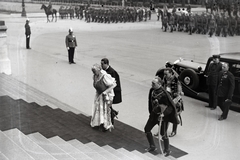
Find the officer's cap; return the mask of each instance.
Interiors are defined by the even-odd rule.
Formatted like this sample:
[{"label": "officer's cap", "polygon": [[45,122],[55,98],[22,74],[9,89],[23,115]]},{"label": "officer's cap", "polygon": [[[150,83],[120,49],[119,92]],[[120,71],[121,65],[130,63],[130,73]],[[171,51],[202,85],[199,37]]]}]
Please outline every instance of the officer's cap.
[{"label": "officer's cap", "polygon": [[220,58],[220,55],[214,55],[211,57],[216,58]]},{"label": "officer's cap", "polygon": [[73,29],[71,28],[69,28],[69,32],[73,32]]},{"label": "officer's cap", "polygon": [[28,17],[26,20],[26,22],[29,22],[30,21]]}]

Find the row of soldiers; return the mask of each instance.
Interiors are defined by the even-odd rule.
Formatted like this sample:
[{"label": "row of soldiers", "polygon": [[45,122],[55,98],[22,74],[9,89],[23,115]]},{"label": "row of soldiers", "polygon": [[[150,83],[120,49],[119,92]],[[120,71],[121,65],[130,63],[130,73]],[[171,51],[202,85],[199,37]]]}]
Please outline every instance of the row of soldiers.
[{"label": "row of soldiers", "polygon": [[216,37],[217,36],[221,36],[226,37],[227,35],[232,36],[236,35],[240,35],[240,13],[235,16],[230,16],[230,17],[226,14],[225,13],[217,14],[204,13],[200,14],[187,13],[187,12],[183,13],[182,11],[181,15],[177,15],[176,13],[170,14],[164,14],[162,18],[162,29],[165,31],[170,30],[170,32],[177,31],[189,32],[190,36],[193,33],[201,34],[205,34],[209,33],[210,38],[215,32]]},{"label": "row of soldiers", "polygon": [[85,21],[89,23],[89,22],[108,23],[129,22],[146,21],[151,19],[151,10],[148,8],[137,8],[133,7],[125,8],[93,8],[89,7],[83,11],[83,14],[85,18]]}]

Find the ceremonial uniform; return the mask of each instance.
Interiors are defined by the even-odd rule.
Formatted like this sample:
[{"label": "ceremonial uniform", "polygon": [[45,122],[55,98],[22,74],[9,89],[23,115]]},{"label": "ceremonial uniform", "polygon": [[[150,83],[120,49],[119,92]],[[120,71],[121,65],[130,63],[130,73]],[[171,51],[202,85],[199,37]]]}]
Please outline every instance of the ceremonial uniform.
[{"label": "ceremonial uniform", "polygon": [[228,32],[229,24],[227,17],[224,17],[223,20],[223,25],[222,32],[224,33],[222,33],[224,37],[227,37]]},{"label": "ceremonial uniform", "polygon": [[[163,151],[166,155],[164,156],[168,156],[170,154],[169,145],[169,140],[167,134],[168,122],[175,123],[179,123],[179,121],[177,117],[176,109],[174,106],[170,96],[165,89],[163,89],[160,83],[160,88],[155,88],[153,86],[150,90],[149,95],[149,108],[150,114],[147,122],[144,128],[150,147],[145,150],[149,151],[153,151],[157,149],[156,148],[151,131],[154,126],[158,124],[161,125],[161,133],[164,144],[164,151]],[[159,124],[159,116],[163,116],[162,120],[163,119],[161,124]],[[153,84],[154,80],[152,83]]]},{"label": "ceremonial uniform", "polygon": [[164,32],[166,32],[168,23],[168,18],[166,14],[165,14],[162,21],[163,28]]},{"label": "ceremonial uniform", "polygon": [[[212,108],[210,109],[215,109],[217,104],[217,99],[216,95],[218,80],[218,74],[222,69],[222,64],[219,62],[214,62],[212,61],[209,65],[207,73],[207,81],[209,97],[209,105],[208,107]],[[218,58],[219,60],[220,56],[218,55],[213,55],[214,60],[215,59]]]},{"label": "ceremonial uniform", "polygon": [[195,22],[194,18],[190,13],[189,20],[189,31],[190,33],[189,34],[191,35],[193,31],[194,26],[194,22]]},{"label": "ceremonial uniform", "polygon": [[222,17],[217,17],[216,19],[217,27],[216,32],[216,36],[220,36],[223,25],[223,21]]},{"label": "ceremonial uniform", "polygon": [[240,18],[238,17],[236,17],[236,24],[237,22],[236,31],[236,35],[240,35]]},{"label": "ceremonial uniform", "polygon": [[26,47],[27,49],[31,49],[29,44],[30,42],[31,28],[30,30],[29,20],[27,19],[26,21],[25,28],[26,42]]},{"label": "ceremonial uniform", "polygon": [[68,50],[68,54],[69,64],[75,63],[74,61],[74,57],[75,47],[77,47],[77,42],[76,38],[73,34],[73,31],[70,27],[69,32],[70,33],[66,36],[65,41],[66,46]]},{"label": "ceremonial uniform", "polygon": [[219,108],[220,107],[222,111],[222,114],[219,120],[227,119],[228,114],[229,110],[229,108],[232,102],[232,98],[235,86],[235,78],[231,72],[227,71],[221,71],[219,74],[218,88],[217,92]]},{"label": "ceremonial uniform", "polygon": [[175,19],[173,15],[171,15],[169,20],[170,32],[173,32],[174,24],[175,22],[174,21]]},{"label": "ceremonial uniform", "polygon": [[212,36],[215,30],[216,22],[214,18],[211,18],[209,22],[209,27],[210,33],[209,31],[210,38]]},{"label": "ceremonial uniform", "polygon": [[232,17],[230,17],[229,24],[229,35],[234,36],[236,30],[237,24],[236,19]]}]

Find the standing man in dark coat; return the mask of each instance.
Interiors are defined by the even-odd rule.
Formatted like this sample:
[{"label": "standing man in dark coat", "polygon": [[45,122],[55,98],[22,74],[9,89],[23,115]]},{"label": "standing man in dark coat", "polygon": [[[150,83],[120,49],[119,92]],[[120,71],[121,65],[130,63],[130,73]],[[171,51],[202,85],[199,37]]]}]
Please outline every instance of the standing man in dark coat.
[{"label": "standing man in dark coat", "polygon": [[31,30],[29,24],[29,19],[26,20],[25,28],[26,42],[26,47],[27,49],[31,49],[29,45],[30,41]]},{"label": "standing man in dark coat", "polygon": [[73,30],[71,27],[69,30],[69,34],[66,36],[65,41],[68,52],[69,64],[75,64],[74,59],[74,55],[75,49],[77,46],[77,42],[76,38],[73,34]]},{"label": "standing man in dark coat", "polygon": [[[112,104],[117,104],[122,102],[121,87],[120,79],[119,75],[109,64],[109,60],[107,58],[103,58],[101,61],[101,65],[103,69],[104,70],[113,77],[115,78],[117,85],[114,89],[114,94],[115,94]],[[118,114],[118,111],[115,111],[112,107],[111,105],[111,112],[112,124],[114,124],[114,116],[115,118]]]},{"label": "standing man in dark coat", "polygon": [[177,111],[174,102],[173,102],[171,97],[168,93],[164,88],[163,86],[163,82],[160,77],[155,77],[152,81],[152,86],[150,90],[148,98],[149,102],[149,106],[148,107],[150,114],[147,122],[144,128],[145,133],[150,146],[149,148],[145,149],[148,152],[154,151],[157,149],[155,145],[153,137],[151,131],[154,126],[158,124],[159,124],[161,128],[160,133],[162,137],[164,145],[164,149],[163,152],[165,156],[169,156],[171,152],[169,146],[169,139],[167,135],[168,123],[170,122],[176,124],[180,123],[179,122],[177,115]]},{"label": "standing man in dark coat", "polygon": [[231,107],[233,93],[235,88],[235,78],[233,74],[229,71],[229,67],[228,63],[223,63],[222,67],[222,71],[219,74],[218,88],[217,90],[218,102],[220,109],[221,107],[222,113],[222,114],[218,120],[220,121],[223,120],[227,119],[228,114],[229,110],[230,105]]},{"label": "standing man in dark coat", "polygon": [[210,108],[212,110],[216,109],[217,101],[217,96],[216,96],[218,80],[218,73],[221,71],[222,67],[222,63],[221,65],[219,58],[220,60],[220,55],[213,55],[213,58],[212,63],[211,61],[208,68],[207,77],[207,81],[209,97],[209,106],[205,106]]}]

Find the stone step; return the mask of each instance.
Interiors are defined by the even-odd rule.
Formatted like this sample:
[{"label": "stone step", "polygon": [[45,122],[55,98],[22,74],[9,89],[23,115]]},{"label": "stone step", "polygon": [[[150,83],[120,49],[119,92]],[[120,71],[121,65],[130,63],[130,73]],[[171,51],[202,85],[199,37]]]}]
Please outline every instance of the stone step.
[{"label": "stone step", "polygon": [[145,160],[151,160],[153,159],[148,156],[144,154],[139,152],[140,151],[135,150],[130,152],[140,157]]},{"label": "stone step", "polygon": [[1,82],[4,84],[2,88],[3,92],[8,95],[14,99],[21,99],[19,98],[26,100],[28,102],[32,102],[36,101],[37,103],[41,105],[45,105],[46,103],[38,96],[33,92],[31,92],[31,89],[27,87],[25,87],[27,86],[21,83],[23,82],[18,82],[18,81],[8,77],[11,77],[3,74],[0,74]]},{"label": "stone step", "polygon": [[52,108],[60,108],[65,111],[71,111],[77,114],[82,112],[80,112],[80,111],[64,103],[63,103],[56,99],[34,88],[20,81],[19,81],[11,76],[4,74],[0,74],[0,81],[5,85],[1,85],[3,86],[4,94],[6,94],[16,99],[22,98],[28,102],[35,102],[42,106],[45,105],[47,105]]},{"label": "stone step", "polygon": [[107,150],[106,150],[103,148],[92,142],[85,144],[87,146],[95,151],[100,154],[107,159],[121,160],[119,158]]},{"label": "stone step", "polygon": [[108,145],[106,145],[101,148],[104,148],[106,150],[107,150],[115,155],[122,160],[131,160],[131,158],[127,156],[123,153],[122,153]]},{"label": "stone step", "polygon": [[23,160],[33,160],[35,159],[26,152],[26,151],[21,148],[15,143],[10,139],[1,131],[0,132],[0,149],[1,153],[5,156],[3,157],[7,157],[7,159],[12,160],[20,159]]},{"label": "stone step", "polygon": [[131,152],[130,152],[127,150],[123,148],[120,148],[116,150],[119,151],[121,153],[134,160],[136,159],[139,160],[145,160],[143,158]]},{"label": "stone step", "polygon": [[56,136],[54,137],[47,139],[56,145],[67,153],[73,157],[78,160],[84,159],[87,160],[87,159],[91,160],[91,158],[83,152],[79,150],[69,143],[60,138],[61,137]]},{"label": "stone step", "polygon": [[55,158],[42,148],[38,145],[35,143],[20,131],[19,130],[15,128],[15,129],[8,130],[3,132],[4,134],[16,144],[25,151],[36,160],[56,160],[56,158]]},{"label": "stone step", "polygon": [[29,138],[44,149],[46,151],[54,157],[59,160],[75,160],[75,158],[70,155],[60,148],[47,139],[39,133],[34,133],[27,136],[29,137]]},{"label": "stone step", "polygon": [[[105,159],[110,156],[113,159],[128,159],[130,160],[135,158],[142,159],[152,158],[153,160],[155,157],[166,158],[159,155],[159,149],[155,153],[151,153],[153,157],[149,157],[144,149],[147,148],[148,144],[145,133],[121,122],[116,120],[114,125],[118,126],[110,132],[102,132],[97,129],[90,126],[90,117],[86,116],[82,114],[76,114],[70,111],[66,112],[60,109],[54,109],[47,106],[41,106],[34,102],[28,103],[21,99],[15,100],[8,96],[4,96],[0,98],[0,105],[1,109],[0,116],[0,129],[4,131],[10,129],[17,128],[26,135],[32,133],[37,132],[46,138],[50,138],[55,137],[51,140],[59,139],[59,138],[65,141],[73,140],[78,140],[80,144],[77,146],[82,145],[81,149],[86,150],[87,159],[91,158],[92,159],[100,158]],[[99,156],[92,154],[101,151],[106,144],[116,151],[115,154],[106,156],[108,152],[112,153],[113,152],[105,149],[103,154],[99,154]],[[74,159],[78,159],[78,155],[70,154],[68,155]],[[124,148],[124,150],[131,153],[127,153],[121,150],[116,150],[120,148]],[[58,149],[64,150],[64,148],[58,147]],[[143,154],[143,156],[139,156],[139,152]],[[65,155],[69,152],[65,151]],[[94,144],[89,143],[90,142],[94,142]],[[146,158],[144,153],[148,156]],[[54,143],[49,140],[53,145]],[[52,153],[51,155],[56,158]],[[171,158],[169,155],[168,160]],[[76,147],[78,150],[80,149]],[[88,143],[87,145],[84,144]]]},{"label": "stone step", "polygon": [[75,139],[73,140],[68,141],[68,143],[69,143],[75,147],[76,148],[83,152],[90,157],[95,160],[107,160],[107,158],[106,158],[97,152],[93,149],[84,144],[79,141]]},{"label": "stone step", "polygon": [[175,160],[177,159],[171,156],[165,157],[165,156],[161,154],[154,155],[151,153],[147,152],[143,154],[149,157],[153,160]]}]

